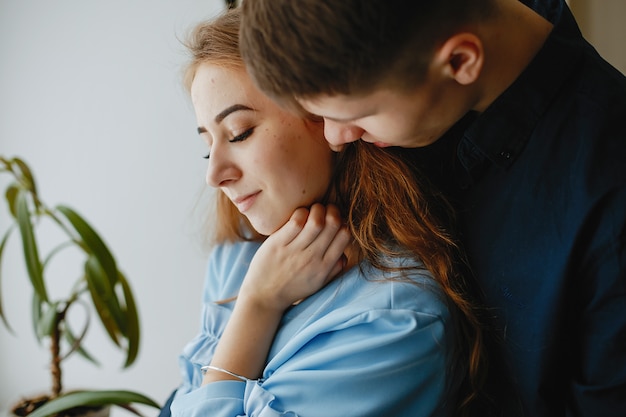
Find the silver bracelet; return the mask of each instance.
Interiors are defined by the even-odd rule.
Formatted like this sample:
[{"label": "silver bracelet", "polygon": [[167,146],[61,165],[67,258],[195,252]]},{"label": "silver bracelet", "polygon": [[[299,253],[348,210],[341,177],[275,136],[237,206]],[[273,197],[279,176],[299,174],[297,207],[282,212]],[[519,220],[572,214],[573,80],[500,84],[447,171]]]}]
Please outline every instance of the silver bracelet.
[{"label": "silver bracelet", "polygon": [[200,368],[203,374],[205,374],[208,369],[213,370],[227,374],[240,380],[246,382],[251,381],[251,379],[245,377],[237,374],[225,369],[218,367],[210,365],[207,365]]}]

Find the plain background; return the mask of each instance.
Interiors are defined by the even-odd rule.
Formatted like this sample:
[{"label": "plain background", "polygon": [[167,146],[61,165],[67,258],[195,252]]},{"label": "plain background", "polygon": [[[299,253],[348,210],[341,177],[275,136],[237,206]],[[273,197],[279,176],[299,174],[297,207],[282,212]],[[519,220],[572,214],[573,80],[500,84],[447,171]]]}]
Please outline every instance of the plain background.
[{"label": "plain background", "polygon": [[[222,0],[0,0],[0,155],[22,157],[33,167],[43,199],[49,204],[67,203],[84,215],[104,237],[130,281],[137,297],[142,328],[142,343],[138,362],[128,370],[121,370],[123,358],[104,335],[99,323],[93,320],[86,344],[103,365],[98,368],[78,357],[70,358],[64,365],[66,388],[130,389],[140,391],[162,403],[179,381],[176,356],[198,329],[201,290],[207,252],[202,243],[203,228],[200,219],[206,200],[204,147],[197,136],[192,108],[181,84],[181,69],[187,57],[179,41],[197,21],[216,15],[224,6]],[[22,395],[43,392],[49,388],[47,347],[36,344],[30,324],[30,291],[17,242],[14,238],[5,255],[0,288],[6,315],[16,334],[0,326],[0,415]],[[619,69],[626,71],[626,55],[620,42],[626,38],[621,20],[626,16],[626,0],[571,0],[572,6],[591,42]],[[57,266],[52,293],[63,294],[81,271]],[[0,234],[9,226],[3,199],[0,208]],[[3,191],[7,179],[0,176]],[[115,408],[114,415],[128,413]],[[157,412],[147,408],[148,416]]]},{"label": "plain background", "polygon": [[[122,370],[123,355],[114,348],[94,316],[86,341],[90,352],[102,363],[100,368],[75,355],[64,363],[65,388],[131,389],[144,393],[162,403],[179,381],[177,355],[198,330],[202,286],[207,253],[201,239],[203,227],[199,220],[203,199],[206,148],[197,135],[194,112],[181,82],[181,70],[188,57],[180,41],[194,24],[223,10],[223,0],[0,0],[0,153],[6,157],[19,156],[28,161],[34,171],[43,200],[51,206],[61,203],[69,205],[85,216],[107,241],[133,288],[140,313],[142,340],[138,362],[127,370]],[[4,257],[0,287],[5,312],[15,336],[0,325],[0,410],[6,410],[22,395],[44,392],[52,386],[48,373],[48,347],[36,344],[30,322],[30,291],[16,234],[12,237]],[[61,296],[81,273],[74,260],[70,269],[57,265],[50,292]],[[0,234],[9,226],[4,197],[0,203]],[[0,182],[2,193],[9,177],[1,175]],[[130,415],[124,409],[114,408],[115,414]],[[146,407],[149,416],[157,413]]]}]

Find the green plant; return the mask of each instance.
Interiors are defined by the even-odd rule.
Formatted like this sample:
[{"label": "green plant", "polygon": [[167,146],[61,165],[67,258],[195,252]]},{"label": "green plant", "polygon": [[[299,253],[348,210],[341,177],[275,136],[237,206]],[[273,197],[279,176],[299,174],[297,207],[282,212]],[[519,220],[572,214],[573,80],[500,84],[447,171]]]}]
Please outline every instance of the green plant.
[{"label": "green plant", "polygon": [[[78,354],[94,364],[99,364],[85,349],[83,341],[89,327],[90,301],[108,335],[115,345],[125,352],[125,367],[131,366],[137,357],[140,338],[139,318],[131,288],[124,274],[118,269],[116,261],[104,241],[82,216],[68,206],[58,205],[51,209],[41,200],[31,168],[20,158],[8,159],[0,155],[0,174],[9,174],[12,178],[5,191],[5,196],[12,222],[0,241],[0,267],[6,243],[14,232],[18,233],[21,240],[27,274],[33,289],[32,320],[38,342],[48,341],[51,353],[50,366],[52,385],[50,393],[37,400],[44,405],[21,404],[15,407],[13,413],[35,417],[42,417],[77,407],[113,405],[121,406],[139,414],[130,404],[143,404],[159,408],[158,404],[144,395],[129,391],[94,391],[64,392],[61,363],[71,355]],[[50,299],[47,283],[47,274],[50,263],[61,251],[74,248],[84,255],[82,271],[67,297],[60,299]],[[49,221],[59,229],[63,238],[44,258],[40,254],[40,247],[37,231],[43,221]],[[70,327],[68,317],[74,306],[81,306],[86,318],[82,329],[76,331]],[[8,330],[13,333],[4,312],[0,284],[0,317]]]}]

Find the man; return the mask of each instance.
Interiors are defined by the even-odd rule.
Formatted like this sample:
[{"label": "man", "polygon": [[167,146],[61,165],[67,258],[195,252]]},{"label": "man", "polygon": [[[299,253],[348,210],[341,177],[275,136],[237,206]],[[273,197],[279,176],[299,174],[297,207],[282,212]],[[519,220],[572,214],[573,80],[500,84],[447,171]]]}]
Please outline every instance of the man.
[{"label": "man", "polygon": [[533,2],[549,20],[517,0],[297,0],[247,0],[242,3],[244,17],[241,32],[242,52],[252,76],[264,91],[279,102],[324,117],[326,138],[334,149],[359,138],[376,146],[400,146],[412,153],[422,173],[445,192],[458,209],[461,237],[499,339],[491,371],[500,379],[511,379],[512,389],[504,383],[487,386],[505,416],[623,416],[626,409],[626,128],[626,78],[602,59],[583,38],[565,2]]}]

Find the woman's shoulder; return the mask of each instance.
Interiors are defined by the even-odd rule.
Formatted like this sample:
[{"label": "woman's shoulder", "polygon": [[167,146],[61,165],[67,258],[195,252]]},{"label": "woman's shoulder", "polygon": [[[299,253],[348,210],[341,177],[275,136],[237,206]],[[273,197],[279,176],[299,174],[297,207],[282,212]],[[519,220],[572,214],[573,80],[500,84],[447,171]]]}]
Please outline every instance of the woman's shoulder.
[{"label": "woman's shoulder", "polygon": [[213,247],[209,257],[205,275],[204,288],[205,301],[212,302],[216,300],[229,298],[236,295],[248,269],[250,263],[261,242],[237,241],[239,242],[231,242],[221,243]]},{"label": "woman's shoulder", "polygon": [[449,305],[446,297],[441,287],[429,271],[420,264],[412,263],[410,269],[398,271],[380,271],[365,262],[349,270],[344,276],[337,280],[336,291],[337,302],[356,310],[371,311],[375,309],[384,310],[405,310],[423,314],[429,314],[443,318],[447,318],[449,314]]},{"label": "woman's shoulder", "polygon": [[209,262],[217,262],[221,264],[225,263],[228,264],[243,262],[247,264],[256,252],[261,244],[261,242],[243,241],[236,241],[234,242],[225,242],[215,245],[212,249],[209,258]]},{"label": "woman's shoulder", "polygon": [[[315,346],[322,340],[326,351],[332,346],[337,346],[340,352],[354,340],[377,342],[382,338],[388,340],[389,349],[401,351],[414,359],[420,353],[407,351],[405,347],[420,342],[423,346],[434,341],[442,347],[454,343],[453,321],[450,308],[439,285],[426,270],[410,269],[401,278],[362,264],[347,271],[340,277],[334,280],[322,290],[303,301],[286,312],[276,337],[271,356],[276,356],[276,363],[288,360],[293,352],[303,350],[305,346]],[[319,335],[333,335],[332,342]]]}]

